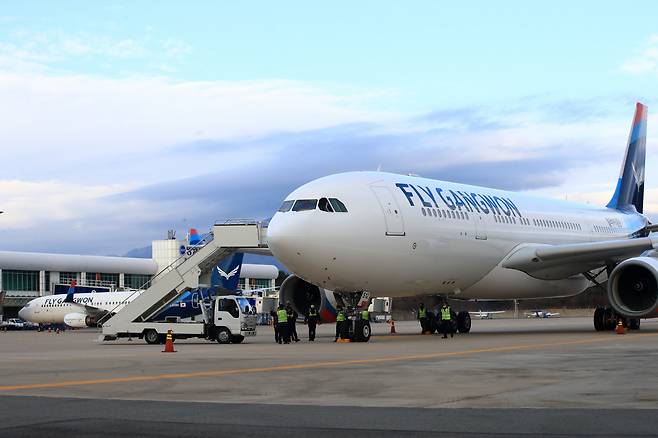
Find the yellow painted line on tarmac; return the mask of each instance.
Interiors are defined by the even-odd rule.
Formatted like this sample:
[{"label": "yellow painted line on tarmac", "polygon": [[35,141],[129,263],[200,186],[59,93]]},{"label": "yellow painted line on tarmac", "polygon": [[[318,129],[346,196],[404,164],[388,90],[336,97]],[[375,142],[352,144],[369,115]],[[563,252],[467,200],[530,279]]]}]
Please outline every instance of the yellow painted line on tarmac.
[{"label": "yellow painted line on tarmac", "polygon": [[[394,362],[414,361],[465,356],[487,353],[494,353],[540,349],[547,348],[602,343],[622,340],[615,336],[604,337],[599,336],[580,340],[546,343],[522,344],[448,352],[442,352],[423,354],[384,357],[376,358],[318,362],[251,368],[164,374],[84,380],[74,380],[57,382],[0,386],[0,391],[8,391],[57,388],[77,386],[98,385],[118,383],[143,382],[176,379],[185,379],[209,377],[217,377],[233,375],[276,372],[283,371],[336,367],[354,365],[363,365]],[[646,337],[656,337],[658,333],[640,334],[625,337],[624,343]]]}]

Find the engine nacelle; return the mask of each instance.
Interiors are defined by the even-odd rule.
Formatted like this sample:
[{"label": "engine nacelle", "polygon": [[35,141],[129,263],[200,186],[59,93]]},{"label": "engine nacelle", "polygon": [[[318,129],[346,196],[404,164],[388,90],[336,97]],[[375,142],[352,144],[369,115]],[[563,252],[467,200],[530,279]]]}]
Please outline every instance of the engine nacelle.
[{"label": "engine nacelle", "polygon": [[611,273],[608,280],[608,297],[611,305],[618,314],[631,318],[650,318],[658,316],[658,258],[642,256],[628,259],[619,264]]},{"label": "engine nacelle", "polygon": [[64,316],[64,323],[68,326],[74,328],[83,328],[88,327],[86,323],[87,315],[79,313],[70,313]]},{"label": "engine nacelle", "polygon": [[285,279],[280,288],[279,295],[279,302],[285,305],[289,302],[294,309],[301,315],[306,316],[312,303],[318,311],[322,322],[335,322],[336,316],[336,298],[332,291],[318,287],[294,275],[291,275]]}]

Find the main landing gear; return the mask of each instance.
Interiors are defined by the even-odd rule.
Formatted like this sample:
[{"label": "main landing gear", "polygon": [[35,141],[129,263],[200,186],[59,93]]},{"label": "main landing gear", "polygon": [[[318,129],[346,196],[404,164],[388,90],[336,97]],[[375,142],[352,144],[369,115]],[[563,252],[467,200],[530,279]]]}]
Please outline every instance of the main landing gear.
[{"label": "main landing gear", "polygon": [[640,330],[640,318],[627,318],[618,316],[612,308],[605,308],[599,307],[595,310],[593,319],[594,325],[596,331],[611,331],[615,329],[618,320],[621,319],[624,327],[633,330]]}]

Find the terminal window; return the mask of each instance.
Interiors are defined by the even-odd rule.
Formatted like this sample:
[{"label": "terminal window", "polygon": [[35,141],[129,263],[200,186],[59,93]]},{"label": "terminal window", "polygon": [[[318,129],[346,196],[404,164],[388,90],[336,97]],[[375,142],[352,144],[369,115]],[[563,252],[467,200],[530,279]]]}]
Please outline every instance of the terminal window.
[{"label": "terminal window", "polygon": [[9,291],[39,291],[39,271],[4,270],[2,272],[2,279],[3,289]]},{"label": "terminal window", "polygon": [[151,275],[141,274],[125,274],[124,279],[124,286],[128,288],[135,289],[139,289],[143,288],[145,284],[151,280]]},{"label": "terminal window", "polygon": [[60,272],[59,277],[60,278],[59,282],[62,284],[70,284],[72,281],[77,279],[78,274],[75,272]]}]

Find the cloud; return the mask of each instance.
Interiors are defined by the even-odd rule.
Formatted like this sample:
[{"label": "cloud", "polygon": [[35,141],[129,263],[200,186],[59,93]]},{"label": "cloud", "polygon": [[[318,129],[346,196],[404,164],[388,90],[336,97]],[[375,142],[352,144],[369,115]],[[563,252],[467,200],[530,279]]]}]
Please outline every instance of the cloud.
[{"label": "cloud", "polygon": [[621,70],[626,73],[636,75],[658,74],[658,34],[649,37],[642,47],[634,57],[621,65]]},{"label": "cloud", "polygon": [[[296,187],[312,179],[332,173],[353,170],[373,170],[381,165],[383,170],[514,190],[529,190],[557,196],[603,191],[616,177],[631,114],[620,116],[607,108],[627,102],[613,99],[601,106],[597,101],[558,101],[540,97],[493,106],[442,108],[417,116],[380,111],[371,94],[341,92],[296,81],[175,81],[164,78],[129,77],[114,79],[75,75],[15,74],[0,74],[0,117],[3,121],[0,146],[3,156],[0,191],[0,233],[3,249],[119,254],[162,237],[168,228],[208,227],[217,219],[240,217],[265,218],[271,216],[283,198]],[[84,50],[70,46],[69,51]]]},{"label": "cloud", "polygon": [[[36,72],[45,72],[61,74],[71,70],[79,69],[82,62],[87,62],[97,67],[130,61],[142,66],[168,64],[172,66],[178,65],[192,51],[192,47],[184,41],[174,38],[169,38],[163,41],[156,40],[151,36],[120,37],[82,31],[73,33],[60,31],[36,31],[29,29],[20,29],[8,34],[0,43],[0,71],[15,73]],[[124,67],[130,69],[129,65]]]},{"label": "cloud", "polygon": [[[194,161],[184,167],[174,160],[163,163],[160,157],[171,145],[209,138],[219,142],[265,135],[277,131],[299,131],[382,118],[377,112],[359,109],[359,96],[341,96],[304,83],[288,81],[175,81],[164,78],[136,78],[108,79],[85,76],[63,76],[0,74],[0,118],[3,122],[0,144],[5,162],[30,162],[32,173],[54,178],[69,178],[72,171],[79,178],[90,178],[96,182],[108,183],[120,178],[152,183],[169,174],[178,178],[202,172],[197,166],[225,166],[223,160],[213,163]],[[9,167],[3,173],[3,178],[21,178],[25,175],[21,168]]]}]

